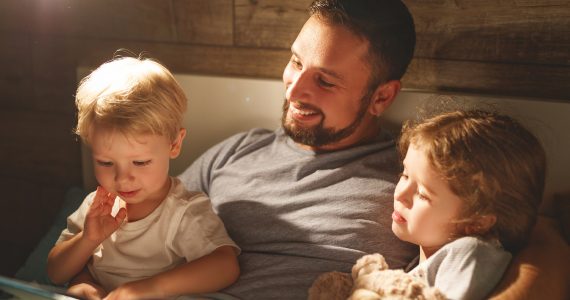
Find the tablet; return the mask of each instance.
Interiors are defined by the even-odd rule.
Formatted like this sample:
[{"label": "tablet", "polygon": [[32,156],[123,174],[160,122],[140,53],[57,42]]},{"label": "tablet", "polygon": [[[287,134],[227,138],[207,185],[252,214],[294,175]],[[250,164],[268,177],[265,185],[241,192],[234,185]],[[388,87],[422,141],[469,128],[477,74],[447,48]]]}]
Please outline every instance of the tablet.
[{"label": "tablet", "polygon": [[13,300],[43,300],[47,299],[64,300],[69,300],[80,299],[66,294],[65,289],[52,286],[38,284],[19,280],[3,276],[0,275],[0,299]]}]

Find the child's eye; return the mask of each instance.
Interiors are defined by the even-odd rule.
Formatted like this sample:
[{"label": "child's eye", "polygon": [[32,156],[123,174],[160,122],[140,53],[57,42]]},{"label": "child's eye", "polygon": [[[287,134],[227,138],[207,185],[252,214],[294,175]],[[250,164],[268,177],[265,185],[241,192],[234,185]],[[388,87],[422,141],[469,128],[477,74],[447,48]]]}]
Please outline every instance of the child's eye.
[{"label": "child's eye", "polygon": [[113,163],[109,161],[104,161],[96,160],[96,164],[100,166],[107,167],[113,166]]},{"label": "child's eye", "polygon": [[150,164],[151,160],[146,160],[148,161],[133,161],[133,164],[136,166],[145,166],[149,164]]},{"label": "child's eye", "polygon": [[420,193],[418,193],[418,196],[420,200],[427,201],[429,202],[430,200],[430,198],[424,194]]},{"label": "child's eye", "polygon": [[402,179],[407,179],[408,177],[408,175],[402,172],[403,173],[400,173],[399,177]]}]

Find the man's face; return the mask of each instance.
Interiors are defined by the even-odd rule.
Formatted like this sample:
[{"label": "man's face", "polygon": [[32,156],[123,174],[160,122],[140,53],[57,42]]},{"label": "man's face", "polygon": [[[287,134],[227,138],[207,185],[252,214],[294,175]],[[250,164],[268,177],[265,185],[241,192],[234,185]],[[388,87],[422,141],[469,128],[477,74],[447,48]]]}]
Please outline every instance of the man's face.
[{"label": "man's face", "polygon": [[371,70],[366,60],[368,52],[368,42],[358,37],[348,30],[341,26],[327,24],[313,16],[305,24],[292,46],[292,56],[282,75],[286,90],[282,120],[282,124],[286,132],[296,143],[316,149],[332,150],[349,146],[360,141],[369,133],[374,117],[368,112],[371,95],[367,90]]}]

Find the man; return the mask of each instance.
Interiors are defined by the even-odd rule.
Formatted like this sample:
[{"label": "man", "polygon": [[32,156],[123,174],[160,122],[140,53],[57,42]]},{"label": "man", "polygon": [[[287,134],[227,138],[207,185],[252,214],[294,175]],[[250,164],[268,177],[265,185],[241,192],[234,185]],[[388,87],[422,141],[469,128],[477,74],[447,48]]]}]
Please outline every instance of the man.
[{"label": "man", "polygon": [[392,139],[379,125],[379,118],[393,101],[400,89],[400,81],[413,55],[415,36],[413,21],[406,7],[399,0],[367,1],[343,0],[317,0],[310,5],[310,16],[292,46],[292,56],[283,74],[286,91],[281,128],[274,132],[258,129],[236,135],[213,147],[191,165],[180,177],[188,189],[205,191],[210,197],[215,210],[223,220],[230,235],[243,250],[240,256],[241,276],[237,283],[225,290],[225,294],[244,299],[306,299],[308,288],[319,274],[333,270],[348,272],[357,259],[367,253],[378,252],[384,255],[392,268],[404,268],[417,254],[416,248],[397,239],[391,231],[394,185],[400,168]]}]

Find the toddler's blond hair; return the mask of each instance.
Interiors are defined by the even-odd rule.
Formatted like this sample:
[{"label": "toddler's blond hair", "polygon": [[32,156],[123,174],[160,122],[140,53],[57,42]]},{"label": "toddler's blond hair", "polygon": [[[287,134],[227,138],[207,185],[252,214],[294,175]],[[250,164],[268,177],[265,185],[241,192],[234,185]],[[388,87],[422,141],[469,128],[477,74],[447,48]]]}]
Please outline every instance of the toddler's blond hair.
[{"label": "toddler's blond hair", "polygon": [[76,95],[76,104],[78,112],[78,120],[75,132],[86,144],[90,144],[90,134],[93,127],[98,126],[118,131],[126,135],[139,134],[153,134],[165,136],[174,141],[182,125],[183,116],[186,110],[187,99],[182,89],[169,70],[156,61],[146,58],[120,57],[103,64],[90,74],[81,80]]}]

